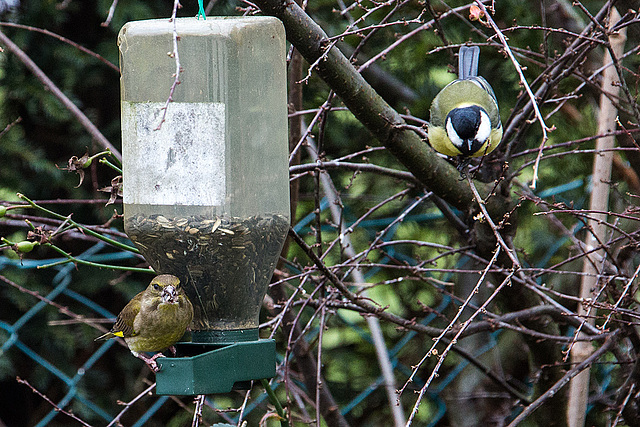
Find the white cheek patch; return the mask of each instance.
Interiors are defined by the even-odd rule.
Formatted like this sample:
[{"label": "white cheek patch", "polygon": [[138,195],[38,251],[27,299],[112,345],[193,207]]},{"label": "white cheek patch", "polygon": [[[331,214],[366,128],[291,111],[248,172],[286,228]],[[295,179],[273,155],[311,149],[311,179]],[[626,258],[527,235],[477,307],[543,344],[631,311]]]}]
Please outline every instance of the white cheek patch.
[{"label": "white cheek patch", "polygon": [[480,110],[480,124],[476,133],[476,140],[482,143],[488,140],[491,134],[491,125],[490,118],[484,110]]},{"label": "white cheek patch", "polygon": [[447,118],[446,123],[446,131],[447,135],[454,146],[458,148],[462,147],[464,141],[459,137],[452,124],[451,118]]}]

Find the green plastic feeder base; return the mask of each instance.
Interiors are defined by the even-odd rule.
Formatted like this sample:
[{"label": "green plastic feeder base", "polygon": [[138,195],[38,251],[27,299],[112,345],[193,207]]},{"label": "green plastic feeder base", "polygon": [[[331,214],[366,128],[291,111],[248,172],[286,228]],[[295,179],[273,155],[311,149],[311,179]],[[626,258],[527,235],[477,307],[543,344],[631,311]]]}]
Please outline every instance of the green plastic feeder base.
[{"label": "green plastic feeder base", "polygon": [[177,343],[178,354],[197,352],[194,356],[169,358],[163,357],[156,359],[160,369],[156,374],[156,394],[161,395],[195,395],[221,393],[226,393],[235,388],[244,388],[250,380],[271,378],[275,376],[275,341],[271,339],[261,339],[256,341],[238,342],[228,345],[200,343]]}]

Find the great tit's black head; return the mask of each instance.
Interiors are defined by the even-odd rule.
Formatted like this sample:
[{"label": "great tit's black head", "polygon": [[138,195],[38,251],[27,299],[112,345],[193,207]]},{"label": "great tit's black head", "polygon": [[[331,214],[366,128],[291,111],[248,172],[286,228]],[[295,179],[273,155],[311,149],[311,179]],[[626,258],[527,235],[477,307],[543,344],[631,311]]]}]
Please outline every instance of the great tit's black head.
[{"label": "great tit's black head", "polygon": [[491,121],[485,109],[477,105],[471,105],[452,109],[447,116],[445,124],[445,128],[448,136],[454,146],[465,156],[471,156],[479,150],[489,138],[491,134]]}]

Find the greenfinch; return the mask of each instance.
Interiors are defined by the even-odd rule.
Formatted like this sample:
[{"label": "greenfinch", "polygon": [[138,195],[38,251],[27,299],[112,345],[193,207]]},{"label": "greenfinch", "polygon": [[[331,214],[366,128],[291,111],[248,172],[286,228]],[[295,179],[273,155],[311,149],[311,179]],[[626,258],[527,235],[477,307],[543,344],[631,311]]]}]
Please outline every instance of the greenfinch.
[{"label": "greenfinch", "polygon": [[193,307],[180,284],[180,280],[176,276],[170,275],[159,275],[154,278],[146,289],[138,294],[122,309],[110,331],[94,340],[98,341],[118,337],[123,338],[132,354],[144,361],[155,372],[159,371],[155,358],[162,357],[162,353],[158,353],[150,358],[144,356],[141,352],[160,352],[168,348],[175,354],[173,346],[183,335],[193,319]]}]

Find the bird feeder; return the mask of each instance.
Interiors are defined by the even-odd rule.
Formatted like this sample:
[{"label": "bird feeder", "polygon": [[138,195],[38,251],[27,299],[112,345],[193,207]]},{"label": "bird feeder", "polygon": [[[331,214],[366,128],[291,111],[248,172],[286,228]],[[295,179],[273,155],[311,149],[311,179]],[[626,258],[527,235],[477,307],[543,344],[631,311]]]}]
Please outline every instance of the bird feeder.
[{"label": "bird feeder", "polygon": [[[194,316],[190,334],[177,344],[177,357],[158,358],[157,394],[195,395],[226,392],[246,384],[249,380],[273,377],[275,373],[275,342],[258,336],[259,311],[289,227],[289,198],[285,42],[284,26],[276,19],[268,17],[210,17],[205,20],[193,18],[176,19],[175,26],[178,57],[174,52],[174,22],[167,19],[130,22],[122,28],[118,37],[120,56],[125,231],[157,273],[178,275],[194,307]],[[171,102],[167,103],[176,73],[176,58],[180,64],[179,85],[175,86]]]}]

